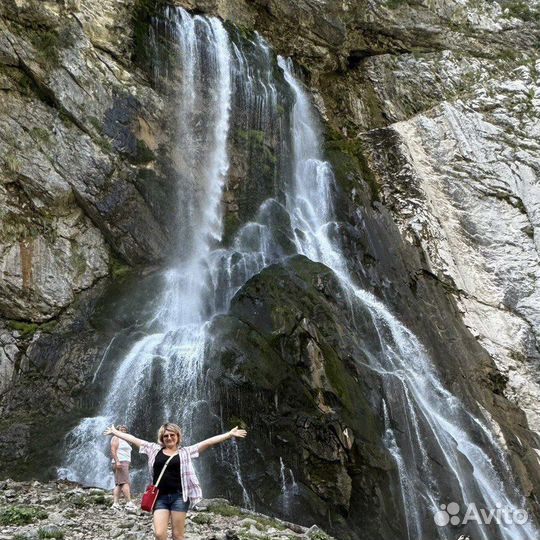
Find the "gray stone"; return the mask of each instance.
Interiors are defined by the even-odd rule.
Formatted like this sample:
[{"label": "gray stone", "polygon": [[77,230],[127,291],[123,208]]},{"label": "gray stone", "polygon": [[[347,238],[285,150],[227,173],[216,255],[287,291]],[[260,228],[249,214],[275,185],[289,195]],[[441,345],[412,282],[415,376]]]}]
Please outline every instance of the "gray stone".
[{"label": "gray stone", "polygon": [[[450,286],[459,305],[466,325],[491,355],[507,382],[503,392],[526,412],[531,428],[540,429],[540,381],[538,368],[540,361],[540,243],[540,191],[538,180],[540,139],[537,126],[540,121],[538,63],[535,69],[524,66],[490,82],[488,92],[483,82],[471,88],[470,97],[444,103],[423,114],[390,126],[385,136],[389,146],[380,145],[382,132],[365,135],[381,185],[384,201],[393,212],[405,239],[423,249],[430,270]],[[516,116],[518,110],[524,111],[523,120]],[[397,167],[389,166],[390,155]]]}]

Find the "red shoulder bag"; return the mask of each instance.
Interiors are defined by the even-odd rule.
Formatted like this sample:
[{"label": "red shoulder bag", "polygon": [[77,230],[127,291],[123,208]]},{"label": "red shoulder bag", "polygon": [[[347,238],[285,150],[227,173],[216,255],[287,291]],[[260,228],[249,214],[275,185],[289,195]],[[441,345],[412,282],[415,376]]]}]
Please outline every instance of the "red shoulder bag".
[{"label": "red shoulder bag", "polygon": [[161,472],[157,480],[155,485],[150,485],[146,488],[145,492],[142,497],[141,504],[141,510],[148,512],[152,512],[159,494],[158,485],[164,473],[167,466],[172,459],[176,454],[172,454],[167,461],[163,467]]}]

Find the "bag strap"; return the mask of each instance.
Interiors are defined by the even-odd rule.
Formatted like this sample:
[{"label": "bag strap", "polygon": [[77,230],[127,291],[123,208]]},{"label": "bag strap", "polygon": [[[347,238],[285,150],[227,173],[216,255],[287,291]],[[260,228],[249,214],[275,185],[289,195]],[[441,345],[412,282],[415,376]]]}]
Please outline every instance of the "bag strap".
[{"label": "bag strap", "polygon": [[173,458],[173,457],[178,454],[172,454],[174,455],[170,456],[163,467],[161,472],[156,482],[155,487],[157,487],[164,473],[166,468],[169,463]]}]

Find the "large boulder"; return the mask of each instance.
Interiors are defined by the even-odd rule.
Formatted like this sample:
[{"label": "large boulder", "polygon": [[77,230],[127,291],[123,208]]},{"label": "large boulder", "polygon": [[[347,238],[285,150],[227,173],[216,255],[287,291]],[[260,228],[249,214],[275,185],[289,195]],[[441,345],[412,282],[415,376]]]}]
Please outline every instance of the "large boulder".
[{"label": "large boulder", "polygon": [[[242,479],[254,498],[251,502],[287,517],[300,515],[302,523],[325,523],[341,538],[359,538],[360,527],[372,538],[393,538],[401,523],[400,504],[391,486],[396,473],[395,465],[382,442],[384,427],[380,414],[380,385],[372,372],[364,368],[367,362],[366,351],[379,347],[378,336],[369,313],[360,309],[353,321],[347,308],[346,296],[334,274],[327,267],[295,255],[282,264],[272,265],[246,283],[233,299],[228,315],[217,316],[211,324],[205,377],[209,407],[220,414],[227,425],[242,422],[249,426],[251,435],[240,448]],[[223,461],[208,473],[213,485],[223,490],[222,482],[235,486],[238,472],[224,468]]]}]

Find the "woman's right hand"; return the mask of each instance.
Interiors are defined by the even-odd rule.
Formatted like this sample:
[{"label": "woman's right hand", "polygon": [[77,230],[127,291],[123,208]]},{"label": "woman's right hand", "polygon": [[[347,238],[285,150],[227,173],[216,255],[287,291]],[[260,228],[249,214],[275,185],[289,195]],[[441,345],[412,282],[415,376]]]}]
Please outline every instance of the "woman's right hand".
[{"label": "woman's right hand", "polygon": [[103,432],[103,435],[116,435],[117,430],[116,429],[114,425],[114,424],[110,426]]}]

